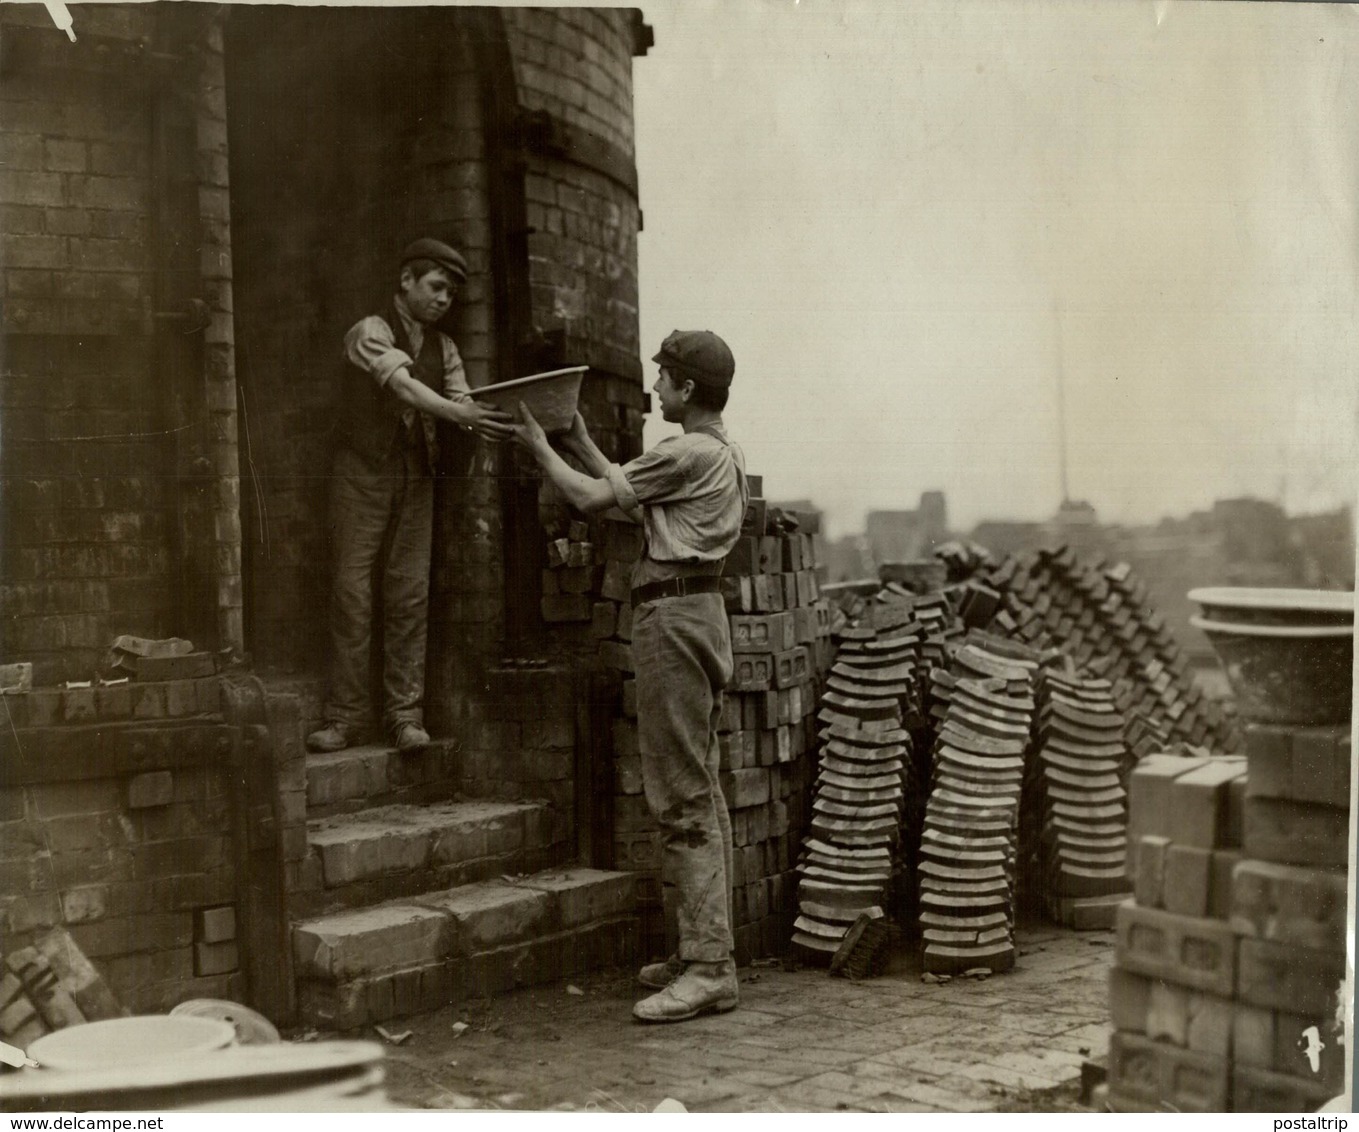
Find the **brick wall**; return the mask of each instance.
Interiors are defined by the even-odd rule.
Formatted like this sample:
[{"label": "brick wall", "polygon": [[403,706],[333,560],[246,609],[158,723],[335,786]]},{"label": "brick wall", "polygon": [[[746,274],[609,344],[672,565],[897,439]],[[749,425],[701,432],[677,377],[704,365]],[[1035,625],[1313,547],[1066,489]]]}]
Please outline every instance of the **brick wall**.
[{"label": "brick wall", "polygon": [[222,718],[218,680],[214,678],[8,695],[3,700],[13,726],[0,741],[0,901],[5,951],[17,950],[43,931],[62,924],[132,1012],[158,1012],[190,997],[242,998],[235,930],[236,883],[229,802],[232,732]]},{"label": "brick wall", "polygon": [[[40,7],[5,5],[5,60],[0,75],[0,185],[5,341],[1,467],[7,502],[1,519],[7,582],[1,593],[5,655],[34,661],[39,684],[88,675],[118,633],[195,635],[208,646],[240,643],[238,536],[235,514],[235,396],[230,357],[230,261],[221,96],[220,41],[205,20],[163,19],[152,8],[108,6],[81,9],[79,42],[70,44]],[[177,272],[163,253],[167,247],[197,248],[200,209],[216,221],[202,254],[213,320],[205,336],[180,334],[185,324],[155,317],[200,294],[199,264]],[[154,159],[155,124],[167,103],[184,103],[183,121],[201,136],[176,151],[171,136],[162,165]],[[213,628],[200,633],[180,578],[187,560],[199,559],[206,586],[202,612]],[[164,209],[155,185],[164,182],[187,187],[187,210]],[[184,533],[200,498],[203,529]],[[148,63],[148,47],[173,63]],[[189,373],[210,374],[202,386]]]},{"label": "brick wall", "polygon": [[521,104],[532,109],[542,109],[567,122],[605,139],[630,155],[633,151],[631,58],[634,53],[637,13],[631,9],[547,8],[505,8],[503,14],[513,56]]},{"label": "brick wall", "polygon": [[0,15],[7,50],[0,85],[0,276],[3,280],[3,384],[0,388],[0,480],[6,504],[0,511],[5,584],[0,589],[0,649],[8,658],[33,660],[38,682],[86,675],[116,632],[163,633],[173,619],[164,579],[168,564],[168,496],[160,476],[166,443],[150,358],[147,170],[149,161],[148,93],[120,48],[150,28],[144,12],[101,9],[89,12],[81,30],[114,46],[110,52],[70,46],[40,6],[5,5]]}]

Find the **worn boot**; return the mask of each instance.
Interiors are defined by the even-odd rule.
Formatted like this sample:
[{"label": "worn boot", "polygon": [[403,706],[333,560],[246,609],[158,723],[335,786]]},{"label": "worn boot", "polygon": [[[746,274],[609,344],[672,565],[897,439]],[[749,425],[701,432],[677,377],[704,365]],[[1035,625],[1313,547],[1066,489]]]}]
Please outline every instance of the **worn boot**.
[{"label": "worn boot", "polygon": [[326,722],[322,728],[309,734],[306,739],[306,747],[310,752],[336,752],[358,744],[363,737],[359,728],[342,721],[331,720]]},{"label": "worn boot", "polygon": [[675,954],[664,961],[645,965],[640,970],[637,977],[640,985],[655,990],[661,990],[667,987],[684,972],[685,964]]},{"label": "worn boot", "polygon": [[395,747],[399,751],[410,751],[426,746],[430,743],[430,736],[420,725],[412,721],[406,721],[396,725],[393,730]]},{"label": "worn boot", "polygon": [[740,1001],[734,962],[728,960],[714,963],[688,962],[683,972],[664,989],[634,1005],[633,1017],[641,1022],[662,1023],[684,1021],[709,1012],[723,1013],[735,1009]]}]

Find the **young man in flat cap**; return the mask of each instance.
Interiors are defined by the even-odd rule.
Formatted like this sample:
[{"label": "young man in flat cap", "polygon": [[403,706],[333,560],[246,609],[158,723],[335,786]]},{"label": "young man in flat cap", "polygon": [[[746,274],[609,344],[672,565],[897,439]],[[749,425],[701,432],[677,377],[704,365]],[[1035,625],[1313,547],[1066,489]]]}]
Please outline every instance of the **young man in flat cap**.
[{"label": "young man in flat cap", "polygon": [[644,525],[646,549],[633,577],[633,653],[643,779],[648,806],[663,830],[663,882],[676,888],[679,949],[675,958],[643,967],[639,981],[658,992],[636,1004],[633,1016],[644,1022],[678,1022],[707,1012],[732,1010],[738,1002],[730,911],[732,863],[730,820],[718,780],[719,754],[716,730],[723,691],[733,670],[729,627],[719,583],[723,560],[737,540],[748,498],[743,456],[727,438],[721,418],[734,372],[734,358],[724,342],[709,331],[676,331],[667,337],[655,359],[661,370],[653,389],[664,419],[684,429],[623,466],[610,463],[590,438],[578,413],[563,443],[588,471],[575,471],[557,453],[529,414],[515,432],[573,506],[588,513],[617,507]]},{"label": "young man in flat cap", "polygon": [[401,254],[397,289],[385,311],[360,320],[346,334],[330,517],[335,559],[331,617],[332,659],[324,726],[306,739],[312,751],[336,751],[365,740],[370,711],[369,668],[375,586],[382,586],[383,621],[382,723],[397,749],[411,749],[430,742],[422,720],[437,420],[453,424],[495,441],[511,435],[510,417],[472,401],[462,361],[453,340],[436,328],[467,276],[467,264],[457,250],[435,239],[414,240]]}]

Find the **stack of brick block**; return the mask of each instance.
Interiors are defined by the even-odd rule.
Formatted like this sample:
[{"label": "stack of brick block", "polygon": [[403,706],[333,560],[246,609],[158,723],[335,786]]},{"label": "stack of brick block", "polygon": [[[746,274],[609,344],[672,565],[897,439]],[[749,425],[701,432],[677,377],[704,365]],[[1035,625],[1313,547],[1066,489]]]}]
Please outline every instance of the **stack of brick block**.
[{"label": "stack of brick block", "polygon": [[[732,822],[734,932],[740,961],[781,953],[792,931],[796,880],[793,864],[808,823],[818,691],[832,656],[829,602],[820,595],[817,577],[819,529],[815,516],[770,509],[760,495],[759,477],[750,476],[752,495],[739,539],[723,564],[722,583],[733,648],[733,676],[725,692],[719,723],[720,781]],[[631,655],[631,575],[643,547],[640,527],[606,521],[603,525],[603,573],[592,619],[603,665],[622,675],[621,711],[611,722],[614,760],[614,866],[642,873],[639,902],[643,915],[643,949],[650,954],[666,954],[668,911],[660,881],[660,836],[644,798],[636,722],[636,694]]]},{"label": "stack of brick block", "polygon": [[1346,841],[1343,835],[1312,836],[1307,819],[1329,813],[1340,830],[1348,826],[1349,728],[1248,728],[1246,758],[1155,755],[1141,761],[1130,777],[1129,861],[1135,896],[1118,909],[1116,966],[1110,983],[1114,1031],[1109,1056],[1108,1104],[1119,1111],[1312,1111],[1343,1089],[1343,1053],[1334,1019],[1345,963]]},{"label": "stack of brick block", "polygon": [[917,676],[920,636],[918,622],[887,616],[872,619],[892,626],[881,632],[871,627],[845,627],[821,702],[821,748],[809,834],[799,866],[799,915],[794,925],[793,942],[813,956],[834,954],[858,915],[866,911],[880,916],[890,896],[894,871],[894,853],[900,842],[905,799],[912,791],[910,734],[902,728],[903,704],[918,703]]},{"label": "stack of brick block", "polygon": [[1243,818],[1244,859],[1234,868],[1230,924],[1239,937],[1236,1045],[1233,1050],[1233,1106],[1238,1111],[1311,1111],[1343,1091],[1345,1059],[1339,997],[1350,927],[1346,913],[1350,787],[1352,745],[1350,724],[1338,726],[1288,726],[1252,724],[1246,728],[1245,744],[1248,769]]},{"label": "stack of brick block", "polygon": [[1127,827],[1126,782],[1132,760],[1122,737],[1123,721],[1113,704],[1111,686],[1107,681],[1069,676],[1050,668],[1044,672],[1038,686],[1039,724],[1029,762],[1026,808],[1032,815],[1044,907],[1048,917],[1071,928],[1112,928],[1118,905],[1130,889],[1126,871]]},{"label": "stack of brick block", "polygon": [[1005,972],[1014,965],[1013,935],[1017,829],[1026,750],[1029,745],[1034,710],[1033,683],[1036,661],[990,650],[981,639],[963,644],[954,654],[950,670],[933,670],[934,701],[930,715],[940,723],[933,749],[933,772],[920,841],[919,880],[924,970],[932,973],[953,974],[976,968]]},{"label": "stack of brick block", "polygon": [[543,620],[550,623],[592,621],[597,605],[591,598],[602,582],[603,567],[597,566],[589,523],[575,518],[550,531],[547,546],[547,568],[543,569],[541,609]]},{"label": "stack of brick block", "polygon": [[1097,561],[1083,562],[1070,547],[1013,555],[977,579],[1003,597],[987,629],[1042,648],[1057,647],[1070,656],[1081,673],[1110,681],[1115,705],[1127,722],[1126,742],[1137,756],[1157,752],[1178,741],[1230,752],[1239,749],[1240,735],[1233,719],[1193,683],[1185,659],[1161,615],[1147,605],[1147,592],[1125,563],[1105,567]]}]

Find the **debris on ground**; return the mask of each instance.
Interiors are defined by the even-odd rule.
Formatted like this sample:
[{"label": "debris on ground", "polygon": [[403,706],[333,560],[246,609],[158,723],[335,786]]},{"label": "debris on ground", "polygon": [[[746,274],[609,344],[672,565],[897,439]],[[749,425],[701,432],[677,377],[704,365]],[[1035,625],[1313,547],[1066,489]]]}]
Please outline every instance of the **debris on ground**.
[{"label": "debris on ground", "polygon": [[7,953],[0,971],[0,1039],[23,1049],[43,1035],[69,1026],[123,1016],[127,1013],[102,977],[64,928],[55,928],[29,945]]},{"label": "debris on ground", "polygon": [[573,984],[569,984],[566,989],[566,994],[574,996],[584,996],[585,992],[580,988]]},{"label": "debris on ground", "polygon": [[413,1035],[412,1031],[392,1031],[379,1024],[374,1026],[374,1030],[387,1041],[394,1045],[401,1045],[410,1039]]},{"label": "debris on ground", "polygon": [[455,1038],[461,1037],[470,1027],[466,1022],[460,1021],[455,1023],[450,1027]]},{"label": "debris on ground", "polygon": [[937,974],[930,972],[925,972],[920,975],[921,982],[928,984],[944,984],[952,981],[952,976],[945,974]]},{"label": "debris on ground", "polygon": [[962,972],[962,977],[966,978],[981,979],[989,978],[993,972],[989,968],[981,967],[969,968]]},{"label": "debris on ground", "polygon": [[830,961],[830,974],[855,979],[880,975],[885,967],[888,955],[889,929],[887,919],[880,908],[874,907],[859,915],[849,929]]}]

